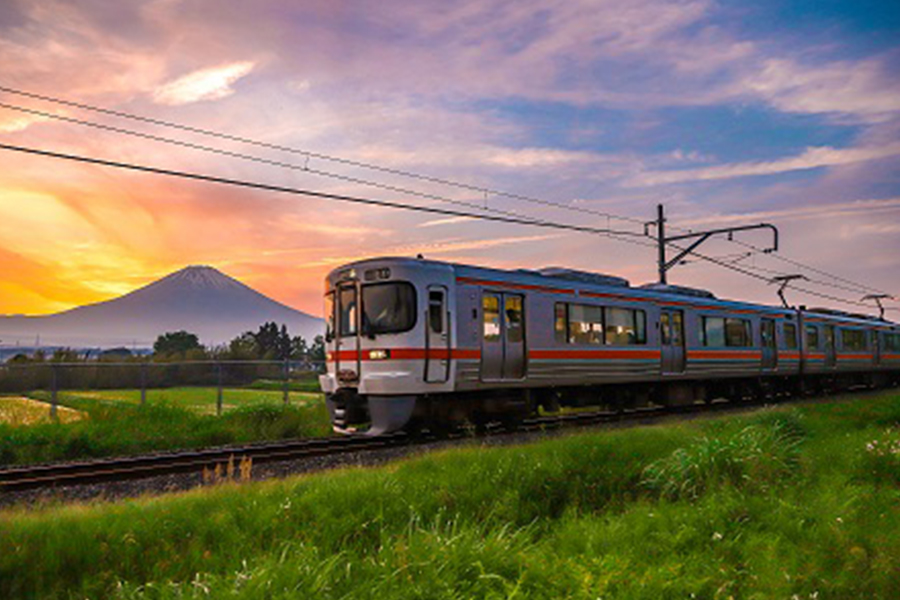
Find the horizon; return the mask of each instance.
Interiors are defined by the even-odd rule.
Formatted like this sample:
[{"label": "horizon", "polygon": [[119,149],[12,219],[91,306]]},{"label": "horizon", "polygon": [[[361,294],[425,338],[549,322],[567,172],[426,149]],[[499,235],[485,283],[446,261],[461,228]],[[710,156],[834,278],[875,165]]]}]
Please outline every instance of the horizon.
[{"label": "horizon", "polygon": [[[43,0],[9,2],[0,7],[1,103],[48,115],[0,107],[0,142],[282,186],[426,206],[515,212],[533,218],[639,233],[662,202],[671,227],[703,229],[770,221],[781,230],[782,252],[774,257],[717,238],[699,251],[760,275],[803,273],[811,280],[798,286],[851,303],[845,304],[791,291],[790,302],[858,312],[862,296],[875,290],[900,297],[900,178],[900,8],[880,3],[767,1],[744,7],[708,0],[644,0],[624,6],[610,2],[430,3],[303,3],[269,0],[250,6],[151,0],[113,7],[90,3],[69,6]],[[503,269],[557,266],[618,275],[639,283],[656,281],[656,249],[609,238],[418,214],[141,174],[1,151],[5,166],[0,185],[0,314],[40,316],[116,298],[189,265],[210,265],[288,307],[322,317],[322,278],[334,267],[374,255],[412,255]],[[775,287],[694,258],[668,273],[673,284],[709,289],[718,296],[776,305]],[[12,93],[12,89],[260,141],[265,147],[198,135]],[[90,121],[258,157],[263,164],[56,120],[52,116]],[[737,241],[761,248],[770,241],[761,232],[736,234]]]}]

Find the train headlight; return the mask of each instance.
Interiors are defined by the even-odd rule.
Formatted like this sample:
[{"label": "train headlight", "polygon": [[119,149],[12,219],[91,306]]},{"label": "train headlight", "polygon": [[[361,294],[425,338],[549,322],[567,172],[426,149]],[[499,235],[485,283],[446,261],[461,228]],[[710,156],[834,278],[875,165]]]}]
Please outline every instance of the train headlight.
[{"label": "train headlight", "polygon": [[382,360],[390,358],[390,350],[386,349],[381,349],[377,350],[369,350],[368,355],[369,360]]}]

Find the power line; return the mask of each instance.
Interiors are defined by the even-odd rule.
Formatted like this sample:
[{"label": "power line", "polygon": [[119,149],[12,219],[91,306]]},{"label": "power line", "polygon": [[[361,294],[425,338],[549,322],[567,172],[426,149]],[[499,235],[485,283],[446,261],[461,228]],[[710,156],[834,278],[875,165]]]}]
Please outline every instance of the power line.
[{"label": "power line", "polygon": [[[381,200],[327,193],[249,181],[221,177],[191,172],[174,170],[51,151],[34,148],[0,143],[0,149],[122,169],[208,182],[268,191],[301,195],[328,200],[399,209],[445,216],[460,217],[491,221],[604,235],[611,234],[622,235],[622,232],[605,229],[557,223],[549,221],[481,214]],[[636,237],[643,237],[642,233],[632,233]]]},{"label": "power line", "polygon": [[[261,164],[294,170],[347,182],[376,188],[387,191],[443,202],[514,217],[523,216],[519,213],[495,208],[483,207],[475,203],[409,189],[321,170],[282,161],[278,161],[238,152],[231,151],[177,139],[132,130],[29,108],[7,104],[0,102],[0,107],[16,111],[111,132],[224,156],[251,161]],[[633,232],[620,231],[609,229],[609,235],[617,235],[636,236]]]},{"label": "power line", "polygon": [[[268,149],[282,151],[341,164],[481,193],[488,195],[503,197],[561,209],[635,223],[644,224],[643,220],[596,210],[569,205],[416,173],[400,169],[391,168],[253,139],[105,108],[4,86],[0,86],[0,91],[25,97],[113,116],[256,146]],[[515,217],[521,213],[483,207],[472,203],[362,179],[299,166],[203,146],[117,128],[10,105],[1,105],[7,108],[67,121],[170,143],[286,168],[298,169],[320,176],[335,178],[346,182],[369,186],[393,192],[460,205]],[[810,271],[831,279],[855,286],[853,289],[831,283],[816,281],[818,285],[851,291],[872,291],[886,293],[879,289],[864,285],[781,255],[771,255],[776,259]],[[752,245],[734,239],[730,241],[758,252],[761,250]],[[671,226],[673,230],[690,231],[682,227]],[[620,235],[612,232],[608,235]]]},{"label": "power line", "polygon": [[[232,179],[197,173],[181,171],[115,161],[7,144],[0,144],[0,149],[84,163],[168,176],[268,191],[301,195],[322,199],[420,212],[445,216],[466,217],[482,220],[604,235],[610,231],[603,229],[501,216],[480,214],[431,207],[419,206],[380,200],[326,193],[248,181]],[[757,279],[768,281],[767,277],[743,268],[695,252],[700,258]],[[799,288],[794,288],[798,291],[839,302],[869,307],[860,303]],[[639,240],[627,240],[643,245]]]},{"label": "power line", "polygon": [[[881,290],[832,274],[800,262],[782,255],[774,255],[773,253],[772,257],[787,263],[836,280],[852,285],[857,287],[851,289],[842,287],[835,284],[828,284],[822,283],[822,285],[828,285],[849,291],[872,291],[882,293],[886,293]],[[731,240],[732,242],[756,251],[761,251],[756,246],[737,240]]]},{"label": "power line", "polygon": [[[0,103],[5,108],[123,134],[274,166],[303,171],[316,175],[390,191],[505,215],[507,219],[486,219],[514,223],[536,225],[540,223],[553,227],[614,236],[625,236],[619,240],[641,246],[656,247],[652,244],[628,238],[642,237],[633,232],[565,225],[558,223],[521,218],[521,213],[485,207],[473,203],[363,179],[297,165],[165,137],[126,129],[22,107]],[[0,86],[0,91],[40,100],[114,116],[209,136],[302,155],[308,158],[315,158],[342,164],[483,193],[530,202],[562,209],[614,219],[643,224],[641,220],[605,212],[548,201],[410,172],[259,141],[243,137],[137,115]],[[846,282],[859,287],[849,288],[837,284],[813,280],[818,285],[851,291],[863,290],[881,291],[832,274],[776,254],[775,258],[820,274],[826,277]],[[700,258],[762,280],[768,278],[711,257],[693,253]],[[479,218],[485,215],[475,215],[435,209],[423,212]],[[864,306],[860,303],[806,290],[807,293],[835,301]],[[423,208],[392,202],[382,202],[383,206],[420,210]],[[729,240],[759,253],[760,248],[735,240]],[[221,183],[236,181],[212,177],[209,181],[217,180]],[[166,173],[164,169],[158,169],[159,174],[175,174],[179,172]],[[689,231],[682,227],[672,226],[674,230]],[[115,165],[105,161],[110,166],[121,166],[129,169],[125,164]],[[756,267],[761,270],[772,272],[777,271]],[[335,195],[335,199],[350,199]],[[370,203],[378,203],[373,200],[365,200]],[[277,191],[278,186],[270,186]],[[298,193],[308,192],[299,189]]]},{"label": "power line", "polygon": [[193,133],[256,146],[263,148],[291,153],[335,163],[447,186],[488,195],[508,198],[546,206],[640,224],[644,220],[551,201],[454,181],[446,179],[334,156],[291,147],[177,123],[133,114],[21,90],[0,85],[0,91],[16,95],[122,118],[180,130]]},{"label": "power line", "polygon": [[[771,278],[742,267],[738,267],[731,263],[726,262],[693,251],[692,254],[706,261],[759,280],[769,282]],[[872,306],[856,301],[850,300],[795,286],[792,286],[793,291],[801,292],[816,297],[840,303],[868,308]]]}]

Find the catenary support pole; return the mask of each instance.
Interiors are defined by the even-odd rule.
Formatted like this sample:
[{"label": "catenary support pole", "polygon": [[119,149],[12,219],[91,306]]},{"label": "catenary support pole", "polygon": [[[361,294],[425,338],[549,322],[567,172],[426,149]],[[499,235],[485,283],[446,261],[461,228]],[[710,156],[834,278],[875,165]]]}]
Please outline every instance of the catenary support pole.
[{"label": "catenary support pole", "polygon": [[658,203],[657,230],[658,252],[658,262],[659,284],[667,284],[666,252],[664,206]]}]

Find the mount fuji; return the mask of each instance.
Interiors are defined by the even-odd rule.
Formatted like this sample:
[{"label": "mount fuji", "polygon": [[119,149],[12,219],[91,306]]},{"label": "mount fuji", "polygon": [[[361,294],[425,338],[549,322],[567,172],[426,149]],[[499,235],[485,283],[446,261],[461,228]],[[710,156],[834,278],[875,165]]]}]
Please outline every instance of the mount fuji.
[{"label": "mount fuji", "polygon": [[5,346],[15,341],[28,345],[39,337],[41,345],[81,347],[151,346],[159,334],[183,329],[196,334],[205,345],[224,344],[245,331],[255,331],[262,323],[271,321],[286,325],[291,335],[300,335],[311,342],[314,337],[324,333],[324,321],[273,300],[210,266],[190,266],[118,298],[45,316],[0,316],[0,336]]}]

